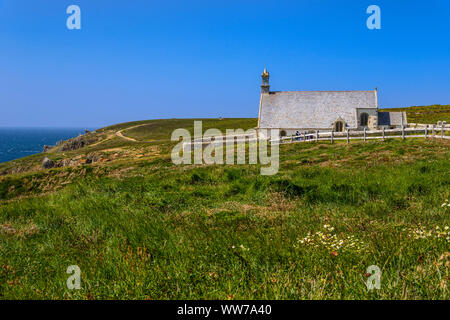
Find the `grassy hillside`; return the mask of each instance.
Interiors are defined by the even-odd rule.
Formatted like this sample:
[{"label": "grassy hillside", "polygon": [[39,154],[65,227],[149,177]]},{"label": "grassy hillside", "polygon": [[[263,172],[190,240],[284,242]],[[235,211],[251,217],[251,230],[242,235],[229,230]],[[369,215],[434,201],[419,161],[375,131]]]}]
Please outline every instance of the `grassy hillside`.
[{"label": "grassy hillside", "polygon": [[409,123],[435,124],[439,121],[445,121],[450,124],[450,105],[432,105],[430,106],[417,106],[402,108],[395,108],[383,109],[379,111],[405,111],[407,115],[407,119]]},{"label": "grassy hillside", "polygon": [[130,137],[140,141],[149,141],[170,139],[171,133],[178,128],[186,128],[193,136],[194,132],[194,120],[201,120],[204,131],[210,128],[215,128],[221,130],[224,135],[226,130],[226,129],[235,128],[240,128],[245,130],[257,127],[257,119],[249,118],[226,118],[224,119],[177,119],[155,120],[150,121],[144,124],[139,124],[136,126],[132,126],[128,129],[124,129],[123,132],[127,137]]},{"label": "grassy hillside", "polygon": [[[448,299],[450,226],[448,199],[450,195],[450,162],[449,141],[417,139],[343,143],[317,143],[282,145],[280,149],[280,170],[276,176],[260,176],[259,165],[174,165],[170,159],[170,133],[179,126],[192,130],[193,119],[174,119],[128,123],[97,130],[97,142],[77,150],[62,152],[55,149],[46,154],[36,155],[0,165],[0,237],[0,298],[161,299],[201,298],[206,299]],[[203,122],[204,128],[250,128],[256,126],[256,119],[210,119]],[[378,265],[382,272],[381,289],[368,292],[365,283],[368,276],[365,270],[371,265]],[[82,271],[81,290],[68,290],[66,268],[77,264]],[[72,160],[71,165],[44,170],[39,165],[45,155],[55,161]],[[88,155],[95,153],[99,159],[90,165],[85,163]],[[139,142],[125,140],[115,135],[118,130]]]}]

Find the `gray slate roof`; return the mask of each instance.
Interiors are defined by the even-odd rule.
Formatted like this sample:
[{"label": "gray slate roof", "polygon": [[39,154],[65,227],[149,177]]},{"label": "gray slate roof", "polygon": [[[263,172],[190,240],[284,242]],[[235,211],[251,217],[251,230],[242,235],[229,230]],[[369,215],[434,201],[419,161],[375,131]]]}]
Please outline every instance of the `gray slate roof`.
[{"label": "gray slate roof", "polygon": [[356,108],[377,108],[376,95],[376,91],[371,91],[287,91],[273,92],[261,95],[260,128],[330,128],[337,119],[341,118],[351,127],[356,127]]}]

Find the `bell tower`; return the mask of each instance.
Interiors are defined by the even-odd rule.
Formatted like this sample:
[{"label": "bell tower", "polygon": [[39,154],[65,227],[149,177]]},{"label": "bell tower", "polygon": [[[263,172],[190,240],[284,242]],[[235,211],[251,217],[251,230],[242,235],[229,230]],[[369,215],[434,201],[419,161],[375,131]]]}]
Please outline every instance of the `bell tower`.
[{"label": "bell tower", "polygon": [[261,93],[269,93],[270,86],[269,83],[269,73],[266,68],[265,68],[262,74],[261,73],[262,82],[261,89]]}]

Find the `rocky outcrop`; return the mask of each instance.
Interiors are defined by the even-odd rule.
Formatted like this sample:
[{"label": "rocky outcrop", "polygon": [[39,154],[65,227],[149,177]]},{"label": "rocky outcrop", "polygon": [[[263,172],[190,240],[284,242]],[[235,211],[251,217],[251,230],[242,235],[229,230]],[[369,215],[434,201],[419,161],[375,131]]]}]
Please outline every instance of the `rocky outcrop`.
[{"label": "rocky outcrop", "polygon": [[63,159],[59,161],[58,161],[55,166],[58,167],[75,166],[79,164],[79,161],[71,159]]},{"label": "rocky outcrop", "polygon": [[60,151],[70,151],[79,149],[84,147],[96,141],[96,138],[91,136],[91,137],[85,135],[81,135],[77,137],[69,140],[62,144],[60,148]]},{"label": "rocky outcrop", "polygon": [[55,166],[54,162],[47,157],[45,157],[42,162],[42,165],[43,169],[47,169],[52,168]]},{"label": "rocky outcrop", "polygon": [[99,155],[95,153],[89,153],[86,157],[86,162],[84,163],[89,164],[99,161],[100,159]]},{"label": "rocky outcrop", "polygon": [[43,152],[44,153],[48,152],[51,148],[51,146],[44,145],[42,153]]},{"label": "rocky outcrop", "polygon": [[92,153],[87,154],[85,159],[84,160],[82,155],[77,156],[74,158],[67,158],[56,161],[55,161],[53,166],[54,168],[58,168],[70,166],[76,166],[84,164],[91,164],[97,162],[103,162],[108,159],[101,158],[103,157],[100,154],[92,152]]}]

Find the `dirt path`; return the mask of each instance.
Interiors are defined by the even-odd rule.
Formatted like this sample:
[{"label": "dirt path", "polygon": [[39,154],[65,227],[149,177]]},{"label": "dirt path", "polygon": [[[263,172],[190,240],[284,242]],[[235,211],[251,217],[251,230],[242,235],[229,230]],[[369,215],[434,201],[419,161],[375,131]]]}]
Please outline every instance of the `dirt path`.
[{"label": "dirt path", "polygon": [[156,140],[144,141],[136,140],[136,139],[124,136],[122,132],[125,130],[133,129],[139,127],[147,125],[149,125],[147,122],[146,124],[142,124],[126,128],[123,129],[116,132],[115,131],[116,136],[129,141],[138,142],[150,143],[155,142],[161,142],[170,141],[170,139],[162,139]]},{"label": "dirt path", "polygon": [[123,135],[122,131],[136,128],[141,126],[148,125],[147,122],[146,124],[142,124],[130,127],[120,130],[116,132],[116,135],[121,138],[130,141],[137,142],[139,141],[133,138],[127,137]]},{"label": "dirt path", "polygon": [[123,130],[120,131],[118,131],[117,130],[116,135],[119,137],[129,141],[137,142],[137,140],[129,137],[124,136],[121,131]]}]

